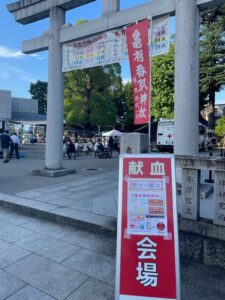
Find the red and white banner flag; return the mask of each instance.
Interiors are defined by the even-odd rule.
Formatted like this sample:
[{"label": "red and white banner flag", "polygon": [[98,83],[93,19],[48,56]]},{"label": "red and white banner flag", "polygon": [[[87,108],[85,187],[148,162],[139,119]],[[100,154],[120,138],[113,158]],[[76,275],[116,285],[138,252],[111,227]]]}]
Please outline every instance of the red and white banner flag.
[{"label": "red and white banner flag", "polygon": [[134,124],[145,124],[149,122],[150,118],[150,62],[149,55],[148,34],[148,30],[149,22],[147,19],[134,25],[127,27],[126,32],[129,59],[130,63],[132,81],[134,104]]}]

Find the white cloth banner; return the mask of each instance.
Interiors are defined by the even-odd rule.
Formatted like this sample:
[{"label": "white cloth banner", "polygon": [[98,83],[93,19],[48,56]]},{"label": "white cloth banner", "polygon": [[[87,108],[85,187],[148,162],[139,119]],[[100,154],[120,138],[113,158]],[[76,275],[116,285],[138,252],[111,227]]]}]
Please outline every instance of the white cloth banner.
[{"label": "white cloth banner", "polygon": [[151,55],[154,56],[155,56],[167,53],[169,51],[170,43],[170,19],[169,17],[165,17],[157,20],[153,20],[152,39]]},{"label": "white cloth banner", "polygon": [[[83,69],[97,66],[110,64],[119,62],[128,59],[128,53],[125,32],[124,28],[123,30],[118,30],[105,32],[87,39],[83,39],[79,41],[63,45],[63,72],[79,69]],[[152,36],[152,56],[164,54],[169,51],[170,39],[170,17],[163,18],[153,21]],[[151,33],[149,30],[149,37]]]},{"label": "white cloth banner", "polygon": [[125,30],[119,30],[117,31],[111,31],[100,34],[87,39],[72,43],[63,45],[63,72],[72,70],[88,68],[97,66],[110,64],[119,62],[128,58],[125,34]]}]

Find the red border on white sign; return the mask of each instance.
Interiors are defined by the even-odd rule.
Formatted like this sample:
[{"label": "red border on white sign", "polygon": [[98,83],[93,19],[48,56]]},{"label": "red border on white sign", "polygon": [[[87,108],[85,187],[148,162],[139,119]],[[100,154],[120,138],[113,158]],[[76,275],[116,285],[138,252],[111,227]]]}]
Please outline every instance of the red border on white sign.
[{"label": "red border on white sign", "polygon": [[116,287],[115,300],[180,300],[180,277],[179,258],[178,235],[176,192],[175,169],[175,160],[173,155],[140,154],[136,155],[126,154],[120,156],[119,179],[118,224],[117,227],[117,249],[116,272]]}]

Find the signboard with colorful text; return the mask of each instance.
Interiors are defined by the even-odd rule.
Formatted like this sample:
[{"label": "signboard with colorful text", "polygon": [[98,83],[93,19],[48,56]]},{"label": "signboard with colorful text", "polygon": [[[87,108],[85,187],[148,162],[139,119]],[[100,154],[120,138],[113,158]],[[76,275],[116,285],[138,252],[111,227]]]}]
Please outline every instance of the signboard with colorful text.
[{"label": "signboard with colorful text", "polygon": [[168,17],[164,17],[164,18],[153,20],[153,24],[151,42],[151,56],[156,56],[168,53],[170,45],[170,18]]},{"label": "signboard with colorful text", "polygon": [[127,59],[127,49],[125,35],[125,30],[116,30],[114,31],[108,31],[98,35],[85,39],[75,42],[63,45],[63,72],[79,69],[83,69],[97,66],[111,64],[119,62],[123,60]]},{"label": "signboard with colorful text", "polygon": [[134,155],[128,154],[120,156],[119,191],[118,216],[117,237],[117,257],[116,280],[116,300],[151,300],[155,299],[166,300],[180,300],[179,273],[178,230],[177,219],[175,173],[175,163],[173,155],[156,155],[146,154]]}]

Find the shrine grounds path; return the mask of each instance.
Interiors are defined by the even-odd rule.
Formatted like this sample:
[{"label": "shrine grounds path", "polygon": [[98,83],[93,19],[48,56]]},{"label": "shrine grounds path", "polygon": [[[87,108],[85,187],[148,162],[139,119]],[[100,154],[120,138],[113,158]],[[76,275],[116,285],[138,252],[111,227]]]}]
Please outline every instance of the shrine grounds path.
[{"label": "shrine grounds path", "polygon": [[[44,167],[44,143],[35,145],[26,145],[22,153],[26,156],[18,160],[14,159],[4,165],[0,159],[0,213],[0,299],[20,300],[38,300],[62,299],[93,300],[114,299],[116,249],[116,230],[118,175],[118,156],[115,152],[112,159],[98,159],[93,156],[80,156],[75,160],[64,160],[64,167],[77,169],[75,174],[62,177],[52,178],[31,175],[31,170]],[[219,269],[181,260],[181,286],[182,300],[225,300],[225,271]],[[209,207],[204,207],[202,214],[209,214]],[[210,206],[210,196],[208,202]]]}]

